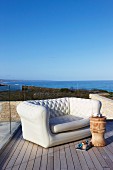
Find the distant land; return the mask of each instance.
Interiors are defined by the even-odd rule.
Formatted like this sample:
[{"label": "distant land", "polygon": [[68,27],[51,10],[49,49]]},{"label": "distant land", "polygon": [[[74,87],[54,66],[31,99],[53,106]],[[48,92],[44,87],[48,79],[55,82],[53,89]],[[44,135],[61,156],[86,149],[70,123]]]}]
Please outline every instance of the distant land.
[{"label": "distant land", "polygon": [[[73,89],[71,88],[76,89],[84,89],[88,90],[95,89],[106,90],[110,92],[113,92],[113,80],[90,80],[76,81],[78,80],[74,81],[60,81],[44,80],[16,80],[12,79],[14,80],[8,79],[0,79],[0,84],[10,85],[11,89],[21,89],[23,85],[24,86],[31,86],[47,88],[64,88]],[[5,89],[1,87],[1,90]]]},{"label": "distant land", "polygon": [[5,82],[9,81],[11,82],[22,81],[54,81],[52,80],[25,80],[21,79],[23,80],[19,79],[0,79],[0,83],[1,82],[7,81]]}]

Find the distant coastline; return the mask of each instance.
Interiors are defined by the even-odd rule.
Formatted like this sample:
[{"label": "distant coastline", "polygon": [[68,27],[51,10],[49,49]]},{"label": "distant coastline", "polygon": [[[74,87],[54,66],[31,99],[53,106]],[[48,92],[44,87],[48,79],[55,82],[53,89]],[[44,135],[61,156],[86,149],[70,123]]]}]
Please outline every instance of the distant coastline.
[{"label": "distant coastline", "polygon": [[[11,85],[11,89],[15,88],[20,89],[21,89],[23,85],[28,86],[33,86],[47,88],[58,88],[58,89],[62,88],[66,88],[70,89],[72,88],[77,90],[78,89],[84,89],[89,90],[96,89],[105,90],[111,92],[113,92],[113,80],[96,80],[84,81],[86,80],[82,81],[58,81],[42,80],[12,80],[0,79],[0,84],[2,84]],[[2,87],[1,85],[0,90]]]}]

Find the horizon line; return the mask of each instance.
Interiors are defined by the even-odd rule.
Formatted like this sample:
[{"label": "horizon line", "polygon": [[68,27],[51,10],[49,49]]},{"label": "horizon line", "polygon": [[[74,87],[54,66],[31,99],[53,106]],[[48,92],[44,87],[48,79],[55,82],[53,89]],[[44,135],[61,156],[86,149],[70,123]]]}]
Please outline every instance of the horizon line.
[{"label": "horizon line", "polygon": [[70,81],[68,82],[73,81],[113,81],[113,79],[107,79],[109,80],[103,79],[102,80],[100,79],[86,80],[46,80],[42,79],[44,80],[40,80],[36,79],[38,80],[34,79],[35,80],[27,79],[6,79],[2,78],[4,79],[0,79],[0,81],[53,81],[64,82],[62,81],[66,82]]}]

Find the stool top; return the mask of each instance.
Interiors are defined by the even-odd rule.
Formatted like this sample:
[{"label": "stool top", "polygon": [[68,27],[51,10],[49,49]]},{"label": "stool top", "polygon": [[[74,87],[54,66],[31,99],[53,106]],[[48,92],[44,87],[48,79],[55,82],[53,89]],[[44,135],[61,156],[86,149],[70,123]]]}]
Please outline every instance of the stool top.
[{"label": "stool top", "polygon": [[93,120],[98,121],[96,120],[101,121],[105,121],[106,119],[106,117],[104,116],[100,117],[90,117],[90,120],[95,121]]}]

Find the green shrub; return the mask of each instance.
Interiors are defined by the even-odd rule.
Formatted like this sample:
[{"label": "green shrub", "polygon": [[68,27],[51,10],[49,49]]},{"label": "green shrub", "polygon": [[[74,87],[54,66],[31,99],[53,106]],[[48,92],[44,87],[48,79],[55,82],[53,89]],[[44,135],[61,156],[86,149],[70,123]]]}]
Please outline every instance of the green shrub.
[{"label": "green shrub", "polygon": [[68,92],[66,93],[71,92],[71,90],[67,88],[62,88],[61,87],[60,92]]}]

